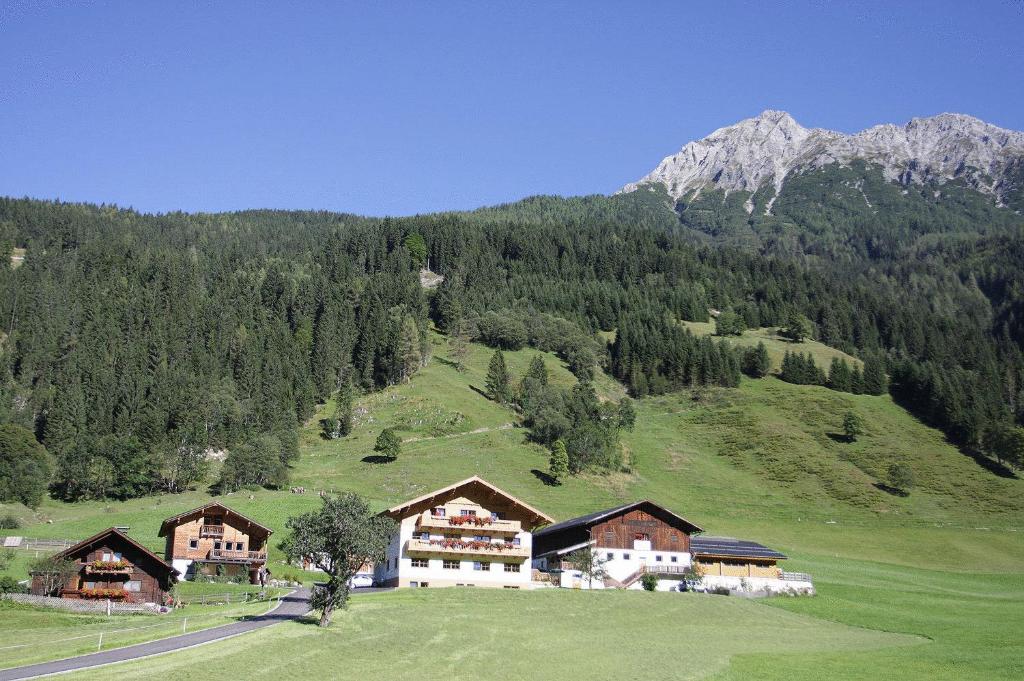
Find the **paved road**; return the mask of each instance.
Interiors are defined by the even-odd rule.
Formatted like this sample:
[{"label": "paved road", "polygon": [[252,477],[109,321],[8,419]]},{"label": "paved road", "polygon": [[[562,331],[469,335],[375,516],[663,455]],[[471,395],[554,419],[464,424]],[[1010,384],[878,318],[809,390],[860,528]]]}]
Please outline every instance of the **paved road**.
[{"label": "paved road", "polygon": [[131,646],[60,660],[13,668],[0,671],[0,681],[12,681],[68,672],[156,655],[211,642],[234,636],[281,622],[301,617],[309,612],[309,589],[300,589],[282,598],[278,607],[264,615],[241,621],[195,632]]}]

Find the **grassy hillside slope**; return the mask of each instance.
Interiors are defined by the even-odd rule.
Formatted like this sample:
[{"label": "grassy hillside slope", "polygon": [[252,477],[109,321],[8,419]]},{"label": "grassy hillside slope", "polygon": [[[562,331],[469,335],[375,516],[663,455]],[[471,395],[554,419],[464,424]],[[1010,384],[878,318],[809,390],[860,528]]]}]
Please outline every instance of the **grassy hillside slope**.
[{"label": "grassy hillside slope", "polygon": [[[575,477],[559,488],[543,484],[548,452],[528,442],[514,412],[481,396],[490,349],[473,345],[465,373],[454,370],[441,337],[434,336],[434,359],[409,383],[360,398],[354,434],[344,440],[323,441],[315,418],[305,427],[293,484],[306,486],[306,494],[260,490],[229,495],[227,503],[280,531],[287,515],[317,506],[316,490],[356,490],[381,507],[477,473],[560,519],[644,496],[660,502],[714,533],[757,539],[790,555],[786,568],[814,573],[820,595],[813,599],[774,599],[759,603],[673,594],[443,593],[389,595],[359,600],[327,633],[301,624],[132,666],[127,678],[154,678],[205,663],[197,678],[213,678],[257,649],[261,661],[277,660],[267,673],[299,670],[339,678],[400,678],[414,659],[419,678],[506,678],[556,639],[571,641],[564,664],[557,660],[534,678],[562,678],[568,670],[594,669],[620,677],[641,676],[648,659],[678,671],[673,678],[762,679],[879,678],[899,672],[907,679],[1020,678],[1024,647],[1010,632],[1021,629],[1024,610],[1024,481],[994,476],[885,397],[857,396],[770,379],[744,380],[739,389],[705,389],[641,400],[635,432],[624,434],[628,471]],[[123,502],[45,503],[36,515],[22,507],[3,507],[27,520],[24,535],[78,538],[114,523],[132,525],[132,534],[159,550],[156,530],[161,519],[210,499],[205,492]],[[918,481],[909,497],[893,496],[876,485],[895,459],[909,464]],[[379,464],[372,449],[377,434],[385,426],[395,427],[405,441],[399,461]],[[845,411],[860,413],[867,433],[851,444],[837,437]],[[554,382],[568,387],[575,379],[553,356],[544,355]],[[535,351],[525,350],[505,354],[514,375],[521,376]],[[622,386],[601,375],[596,383],[603,398],[619,399]],[[862,629],[898,632],[931,640],[891,637]]]}]

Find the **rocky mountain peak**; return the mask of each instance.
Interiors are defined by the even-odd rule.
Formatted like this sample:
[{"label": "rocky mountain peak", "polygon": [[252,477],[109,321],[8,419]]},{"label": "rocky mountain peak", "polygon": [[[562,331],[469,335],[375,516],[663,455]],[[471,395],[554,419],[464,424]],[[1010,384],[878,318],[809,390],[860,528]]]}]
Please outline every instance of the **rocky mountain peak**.
[{"label": "rocky mountain peak", "polygon": [[[999,179],[1013,161],[1024,157],[1024,133],[1006,130],[964,114],[946,113],[924,118],[915,118],[903,126],[884,124],[850,135],[828,130],[802,127],[788,112],[768,109],[756,116],[716,130],[703,139],[688,143],[677,153],[664,159],[652,172],[637,182],[625,186],[621,191],[630,192],[645,184],[663,184],[674,199],[694,198],[706,188],[755,192],[770,182],[778,195],[790,173],[833,163],[847,164],[856,159],[880,166],[887,179],[904,182],[945,181],[964,175],[979,191],[995,195],[998,202]],[[753,202],[747,201],[748,212],[753,210]]]}]

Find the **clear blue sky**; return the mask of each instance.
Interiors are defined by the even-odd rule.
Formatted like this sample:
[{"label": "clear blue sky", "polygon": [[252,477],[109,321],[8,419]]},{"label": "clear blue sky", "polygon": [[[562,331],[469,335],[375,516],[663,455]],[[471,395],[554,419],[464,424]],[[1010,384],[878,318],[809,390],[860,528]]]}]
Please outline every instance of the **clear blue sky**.
[{"label": "clear blue sky", "polygon": [[146,211],[317,208],[381,215],[470,208],[538,194],[608,193],[644,174],[691,139],[769,108],[788,109],[801,124],[848,131],[945,111],[966,112],[1007,128],[1024,129],[1024,4],[1020,0],[789,4],[705,2],[471,2],[347,3],[47,3],[4,0],[0,4],[0,195],[114,203]]}]

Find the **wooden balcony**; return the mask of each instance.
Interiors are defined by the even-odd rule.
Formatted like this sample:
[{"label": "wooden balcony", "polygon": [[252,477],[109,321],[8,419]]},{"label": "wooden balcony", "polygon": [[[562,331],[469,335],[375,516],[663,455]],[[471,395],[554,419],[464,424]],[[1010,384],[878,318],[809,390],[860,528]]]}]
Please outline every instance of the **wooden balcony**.
[{"label": "wooden balcony", "polygon": [[229,563],[262,563],[266,561],[266,553],[258,551],[242,551],[218,549],[211,549],[208,554],[208,559],[214,561]]},{"label": "wooden balcony", "polygon": [[86,574],[121,575],[131,575],[135,569],[130,565],[124,566],[118,566],[109,564],[105,565],[104,564],[86,563],[85,568]]},{"label": "wooden balcony", "polygon": [[417,523],[417,528],[442,530],[448,532],[460,530],[494,534],[502,534],[515,535],[522,531],[521,523],[517,521],[498,519],[494,520],[488,519],[480,524],[471,521],[458,524],[457,518],[461,519],[466,516],[456,516],[444,517],[429,515],[421,515]]},{"label": "wooden balcony", "polygon": [[224,536],[225,526],[223,525],[200,525],[200,537],[205,538],[221,538]]},{"label": "wooden balcony", "polygon": [[410,539],[407,544],[407,552],[411,554],[423,554],[473,556],[484,556],[490,558],[497,558],[503,556],[522,558],[529,558],[531,554],[529,548],[511,544],[470,541],[433,540]]}]

